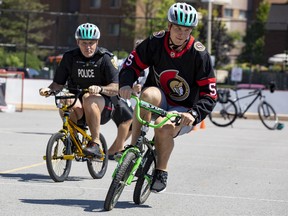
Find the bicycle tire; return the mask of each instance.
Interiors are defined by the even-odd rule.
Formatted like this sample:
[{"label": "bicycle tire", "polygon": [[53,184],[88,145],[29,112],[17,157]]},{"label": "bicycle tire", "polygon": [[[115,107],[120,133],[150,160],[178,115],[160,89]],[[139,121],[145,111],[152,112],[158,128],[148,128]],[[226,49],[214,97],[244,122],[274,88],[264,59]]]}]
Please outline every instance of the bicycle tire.
[{"label": "bicycle tire", "polygon": [[279,121],[278,123],[278,118],[276,113],[274,109],[268,102],[264,101],[263,101],[259,104],[258,109],[258,114],[261,121],[264,125],[264,126],[270,130],[274,130],[277,128]]},{"label": "bicycle tire", "polygon": [[134,160],[137,156],[132,152],[128,152],[125,157],[122,163],[120,164],[112,181],[105,199],[104,206],[104,210],[108,211],[112,210],[118,201],[119,198],[122,193],[125,186],[126,186],[125,183],[127,180],[134,165]]},{"label": "bicycle tire", "polygon": [[[143,204],[148,198],[151,192],[150,188],[155,170],[156,164],[156,160],[153,152],[150,148],[145,154],[142,160],[144,162],[142,166],[143,169],[142,170],[137,180],[134,191],[133,198],[134,203],[140,205],[138,204]],[[139,167],[137,171],[137,173],[140,168],[142,167]]]},{"label": "bicycle tire", "polygon": [[228,99],[226,103],[222,103],[218,101],[216,105],[214,110],[219,111],[219,113],[217,112],[210,113],[209,116],[210,121],[215,125],[221,127],[226,127],[230,125],[236,120],[238,113],[238,112],[237,108],[235,104],[232,100]]},{"label": "bicycle tire", "polygon": [[63,182],[68,176],[70,172],[72,164],[72,160],[67,160],[63,159],[63,155],[67,155],[72,154],[71,143],[69,139],[69,137],[67,137],[62,133],[59,132],[52,135],[49,140],[46,149],[46,164],[48,172],[51,178],[56,182]]},{"label": "bicycle tire", "polygon": [[89,172],[92,177],[92,178],[97,179],[101,179],[105,174],[107,170],[108,164],[108,150],[106,141],[104,136],[100,133],[100,139],[105,156],[103,160],[97,159],[92,159],[87,161],[87,165],[88,169]]}]

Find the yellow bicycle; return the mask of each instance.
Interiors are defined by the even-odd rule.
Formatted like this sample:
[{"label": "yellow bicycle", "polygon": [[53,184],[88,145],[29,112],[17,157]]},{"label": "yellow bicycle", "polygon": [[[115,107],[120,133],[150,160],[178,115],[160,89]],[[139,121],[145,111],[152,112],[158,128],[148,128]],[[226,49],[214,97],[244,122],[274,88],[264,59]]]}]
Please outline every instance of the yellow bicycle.
[{"label": "yellow bicycle", "polygon": [[67,179],[71,169],[72,164],[72,160],[79,162],[87,162],[87,166],[90,174],[94,179],[98,179],[102,178],[105,174],[107,169],[108,163],[107,144],[104,136],[100,133],[100,139],[102,146],[101,150],[102,156],[101,158],[96,158],[92,156],[85,155],[82,150],[87,146],[88,142],[92,139],[85,121],[81,124],[76,124],[69,118],[70,116],[71,109],[75,104],[78,97],[88,91],[78,89],[76,94],[71,94],[64,90],[56,94],[52,92],[51,94],[55,96],[55,102],[57,107],[63,111],[63,124],[62,129],[52,135],[49,140],[46,149],[46,154],[43,158],[46,162],[47,169],[51,178],[56,182],[62,182]]}]

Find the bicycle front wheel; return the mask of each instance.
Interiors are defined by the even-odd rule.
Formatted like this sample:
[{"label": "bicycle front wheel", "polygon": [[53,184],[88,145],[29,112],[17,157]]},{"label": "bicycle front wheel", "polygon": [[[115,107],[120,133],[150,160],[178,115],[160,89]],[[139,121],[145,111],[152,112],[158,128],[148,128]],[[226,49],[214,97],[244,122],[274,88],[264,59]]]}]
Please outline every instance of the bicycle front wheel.
[{"label": "bicycle front wheel", "polygon": [[230,125],[236,120],[237,116],[237,108],[235,104],[232,100],[228,99],[226,103],[222,103],[218,101],[214,109],[215,111],[210,114],[209,113],[209,118],[212,123],[217,126],[221,127],[225,127]]},{"label": "bicycle front wheel", "polygon": [[155,170],[156,164],[156,160],[153,151],[149,149],[145,154],[145,155],[142,160],[143,161],[143,165],[142,166],[138,168],[137,172],[141,171],[140,172],[138,179],[135,186],[133,197],[133,201],[137,204],[143,204],[148,198],[151,192],[150,188]]},{"label": "bicycle front wheel", "polygon": [[103,135],[101,133],[100,135],[100,139],[102,146],[103,151],[105,155],[103,159],[92,158],[90,161],[90,158],[87,162],[87,164],[88,170],[91,176],[95,179],[101,179],[105,174],[107,169],[108,163],[108,150],[106,141]]},{"label": "bicycle front wheel", "polygon": [[47,169],[51,178],[56,182],[63,182],[68,176],[70,172],[72,164],[72,160],[70,160],[64,159],[64,155],[68,155],[72,154],[71,146],[71,142],[68,136],[67,138],[63,133],[56,133],[51,136],[51,137],[48,142],[46,150],[46,163]]},{"label": "bicycle front wheel", "polygon": [[270,104],[265,101],[264,101],[260,103],[258,107],[258,111],[259,117],[261,121],[264,125],[264,126],[270,130],[274,130],[276,129],[279,122],[278,123],[278,118],[276,113],[274,109]]},{"label": "bicycle front wheel", "polygon": [[126,182],[130,174],[135,162],[136,155],[132,152],[128,152],[125,157],[122,163],[118,165],[116,173],[109,188],[108,192],[105,199],[104,206],[104,210],[108,211],[112,210],[118,201],[119,198],[123,191],[125,186],[126,186]]}]

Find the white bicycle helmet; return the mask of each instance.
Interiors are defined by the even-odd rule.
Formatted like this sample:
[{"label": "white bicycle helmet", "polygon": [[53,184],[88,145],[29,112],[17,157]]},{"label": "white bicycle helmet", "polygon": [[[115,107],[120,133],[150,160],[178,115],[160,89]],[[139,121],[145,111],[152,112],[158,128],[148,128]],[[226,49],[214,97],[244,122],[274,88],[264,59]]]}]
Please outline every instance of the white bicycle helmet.
[{"label": "white bicycle helmet", "polygon": [[184,3],[175,3],[169,8],[168,13],[168,21],[171,23],[182,26],[189,27],[193,27],[197,26],[198,22],[198,14],[196,10],[191,5]]},{"label": "white bicycle helmet", "polygon": [[77,27],[75,34],[75,39],[86,40],[98,40],[100,37],[100,33],[99,29],[96,25],[89,23],[84,23]]}]

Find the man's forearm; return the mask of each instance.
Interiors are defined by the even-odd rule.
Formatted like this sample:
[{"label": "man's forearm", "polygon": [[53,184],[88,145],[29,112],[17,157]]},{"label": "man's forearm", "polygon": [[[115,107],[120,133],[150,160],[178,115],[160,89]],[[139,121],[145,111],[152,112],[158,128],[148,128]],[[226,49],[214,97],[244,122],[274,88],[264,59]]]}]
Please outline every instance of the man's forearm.
[{"label": "man's forearm", "polygon": [[118,90],[119,86],[118,83],[112,83],[106,86],[101,86],[102,88],[101,94],[103,94],[109,96],[113,96],[118,95]]}]

